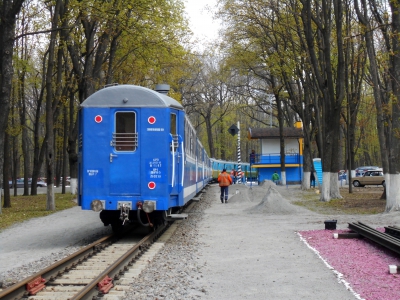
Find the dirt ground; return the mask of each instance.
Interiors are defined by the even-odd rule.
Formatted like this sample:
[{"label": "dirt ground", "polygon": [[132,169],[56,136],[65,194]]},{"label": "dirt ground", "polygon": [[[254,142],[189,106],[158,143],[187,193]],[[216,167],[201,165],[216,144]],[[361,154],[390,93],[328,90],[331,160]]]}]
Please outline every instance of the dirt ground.
[{"label": "dirt ground", "polygon": [[370,208],[371,206],[384,210],[386,200],[382,197],[384,193],[384,187],[363,187],[361,188],[354,188],[351,194],[348,188],[342,188],[340,189],[342,197],[348,202],[355,206],[362,208]]},{"label": "dirt ground", "polygon": [[296,201],[295,204],[306,207],[306,208],[319,213],[326,214],[333,214],[337,213],[348,214],[376,214],[384,212],[386,204],[386,199],[382,197],[385,188],[379,186],[377,187],[373,186],[357,188],[353,187],[352,193],[349,193],[349,186],[340,188],[342,199],[334,199],[329,202],[323,202],[319,201],[319,190],[310,190],[302,194],[304,195]]}]

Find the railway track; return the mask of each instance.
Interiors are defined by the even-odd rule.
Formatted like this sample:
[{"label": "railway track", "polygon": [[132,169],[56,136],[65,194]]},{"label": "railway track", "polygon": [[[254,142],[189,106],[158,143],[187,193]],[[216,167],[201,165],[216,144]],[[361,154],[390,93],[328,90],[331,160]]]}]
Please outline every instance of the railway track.
[{"label": "railway track", "polygon": [[400,234],[399,228],[393,226],[385,227],[385,233],[379,231],[361,222],[354,222],[349,224],[349,229],[370,240],[386,248],[391,250],[399,255],[400,253],[400,241],[398,237]]},{"label": "railway track", "polygon": [[[119,299],[125,295],[125,290],[129,289],[130,285],[162,247],[175,231],[181,220],[188,217],[181,210],[178,215],[171,215],[173,219],[168,224],[157,227],[154,231],[141,238],[129,236],[119,238],[114,235],[106,236],[31,276],[7,288],[0,292],[0,300],[10,300],[22,299],[35,300],[60,300],[95,299],[110,300]],[[203,191],[182,208],[186,212],[190,212],[196,202],[202,199]]]},{"label": "railway track", "polygon": [[94,299],[110,300],[119,299],[125,295],[125,290],[129,289],[131,284],[134,280],[147,265],[152,258],[163,246],[173,233],[181,221],[175,221],[171,224],[160,226],[152,232],[142,238],[126,237],[119,239],[113,235],[105,237],[87,246],[41,271],[7,288],[0,292],[0,300],[22,299],[35,300]]}]

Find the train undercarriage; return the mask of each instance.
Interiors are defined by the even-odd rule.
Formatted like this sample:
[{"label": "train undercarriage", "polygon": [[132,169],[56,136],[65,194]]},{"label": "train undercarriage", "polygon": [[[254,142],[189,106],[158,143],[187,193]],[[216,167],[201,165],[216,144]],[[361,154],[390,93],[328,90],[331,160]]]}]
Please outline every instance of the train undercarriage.
[{"label": "train undercarriage", "polygon": [[166,211],[154,211],[150,213],[147,213],[142,210],[134,210],[124,211],[123,209],[119,210],[102,210],[100,213],[100,218],[105,227],[111,225],[112,229],[114,233],[119,233],[123,229],[125,225],[132,224],[137,224],[141,226],[149,227],[149,229],[155,228],[160,225],[164,224],[170,220],[169,215],[179,212],[180,208],[178,206],[177,208],[173,208]]}]

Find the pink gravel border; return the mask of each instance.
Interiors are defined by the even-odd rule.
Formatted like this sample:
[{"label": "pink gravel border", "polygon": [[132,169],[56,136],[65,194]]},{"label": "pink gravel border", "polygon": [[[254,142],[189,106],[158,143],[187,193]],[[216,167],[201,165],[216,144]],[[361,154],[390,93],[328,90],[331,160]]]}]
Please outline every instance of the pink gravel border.
[{"label": "pink gravel border", "polygon": [[[301,240],[321,258],[329,268],[333,270],[338,277],[338,281],[344,284],[354,295],[357,299],[378,300],[387,300],[400,299],[400,274],[390,274],[389,269],[389,265],[400,265],[400,257],[393,252],[365,239],[353,238],[355,239],[337,239],[333,238],[333,233],[345,233],[349,230],[311,230],[297,232]],[[383,231],[383,229],[377,229]]]}]

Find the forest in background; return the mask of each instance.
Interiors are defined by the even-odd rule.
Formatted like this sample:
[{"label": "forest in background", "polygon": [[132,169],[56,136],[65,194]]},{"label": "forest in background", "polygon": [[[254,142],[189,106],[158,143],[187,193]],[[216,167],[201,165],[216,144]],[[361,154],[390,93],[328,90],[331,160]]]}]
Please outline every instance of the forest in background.
[{"label": "forest in background", "polygon": [[[237,160],[237,138],[228,134],[228,128],[240,120],[242,161],[247,161],[251,149],[259,149],[259,142],[246,139],[248,127],[275,127],[294,126],[295,121],[302,121],[305,139],[305,172],[311,172],[311,158],[322,157],[324,173],[333,174],[320,198],[324,201],[340,196],[333,180],[339,169],[353,169],[361,165],[380,165],[386,174],[399,174],[398,98],[400,91],[398,84],[398,25],[399,5],[398,1],[359,0],[353,1],[269,0],[219,1],[217,16],[223,24],[219,40],[201,47],[190,41],[191,33],[183,12],[184,2],[180,0],[138,1],[125,0],[93,1],[59,0],[47,1],[0,1],[1,19],[0,127],[5,129],[0,138],[0,172],[3,178],[32,178],[33,183],[45,176],[50,186],[61,184],[60,178],[77,177],[77,114],[81,101],[108,84],[134,84],[152,88],[160,82],[171,85],[170,96],[182,103],[210,157],[229,160]],[[390,203],[388,211],[398,207],[398,198],[389,192]],[[24,194],[36,194],[36,184],[26,184]],[[54,209],[50,199],[48,209]]]}]

